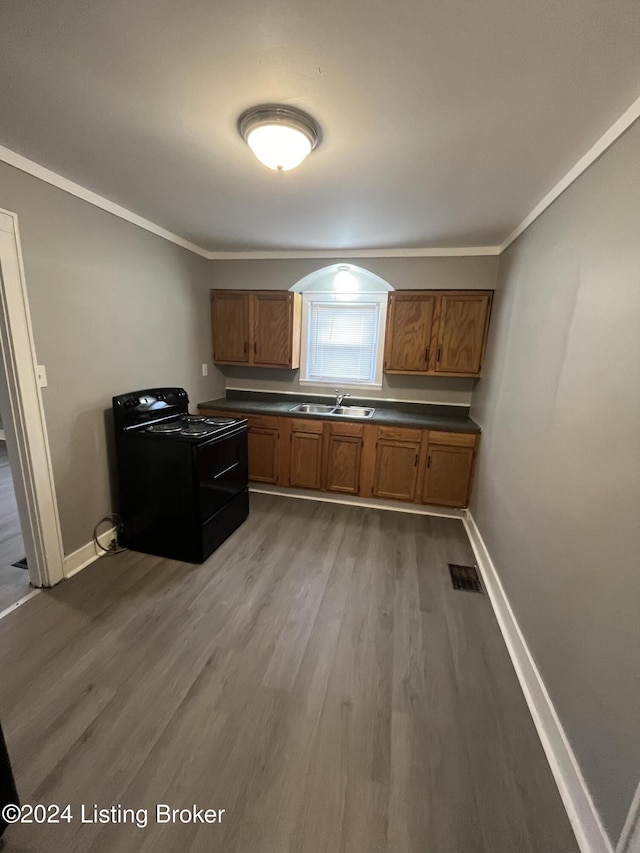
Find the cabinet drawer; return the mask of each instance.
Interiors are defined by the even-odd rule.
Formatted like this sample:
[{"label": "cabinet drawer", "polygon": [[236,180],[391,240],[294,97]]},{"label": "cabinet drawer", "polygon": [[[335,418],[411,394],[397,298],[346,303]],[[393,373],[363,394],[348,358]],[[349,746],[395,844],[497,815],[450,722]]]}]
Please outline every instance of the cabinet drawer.
[{"label": "cabinet drawer", "polygon": [[330,435],[341,436],[348,436],[363,437],[364,427],[362,424],[350,423],[332,423],[330,425]]},{"label": "cabinet drawer", "polygon": [[296,419],[291,419],[291,428],[292,432],[302,432],[320,434],[323,432],[323,421],[317,420]]},{"label": "cabinet drawer", "polygon": [[405,441],[420,442],[422,435],[422,430],[418,429],[410,429],[395,427],[378,427],[378,439],[389,439]]},{"label": "cabinet drawer", "polygon": [[278,429],[278,418],[275,416],[267,416],[261,415],[247,414],[243,416],[246,417],[250,428],[273,429]]},{"label": "cabinet drawer", "polygon": [[462,447],[475,447],[477,436],[474,434],[430,431],[428,438],[430,444],[437,444]]}]

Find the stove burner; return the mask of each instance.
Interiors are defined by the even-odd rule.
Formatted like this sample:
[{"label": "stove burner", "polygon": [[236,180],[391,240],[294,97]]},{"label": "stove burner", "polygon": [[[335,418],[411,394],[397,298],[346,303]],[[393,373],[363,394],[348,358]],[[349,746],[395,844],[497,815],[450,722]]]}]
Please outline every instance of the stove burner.
[{"label": "stove burner", "polygon": [[155,433],[166,434],[178,433],[182,432],[183,428],[181,423],[170,422],[172,423],[168,423],[152,425],[147,428],[149,432]]},{"label": "stove burner", "polygon": [[180,430],[182,435],[199,436],[208,435],[211,431],[204,425],[195,424],[186,427]]},{"label": "stove burner", "polygon": [[165,435],[181,435],[195,438],[212,435],[226,427],[236,423],[236,419],[223,417],[209,417],[185,414],[178,420],[167,421],[151,425],[145,429],[149,432]]}]

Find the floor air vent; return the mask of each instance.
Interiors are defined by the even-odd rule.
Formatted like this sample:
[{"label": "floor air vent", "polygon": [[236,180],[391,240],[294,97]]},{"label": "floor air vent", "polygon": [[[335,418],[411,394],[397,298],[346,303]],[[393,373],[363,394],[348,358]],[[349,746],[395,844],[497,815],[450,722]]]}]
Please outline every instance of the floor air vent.
[{"label": "floor air vent", "polygon": [[453,564],[448,564],[454,590],[470,591],[484,593],[478,574],[476,567]]}]

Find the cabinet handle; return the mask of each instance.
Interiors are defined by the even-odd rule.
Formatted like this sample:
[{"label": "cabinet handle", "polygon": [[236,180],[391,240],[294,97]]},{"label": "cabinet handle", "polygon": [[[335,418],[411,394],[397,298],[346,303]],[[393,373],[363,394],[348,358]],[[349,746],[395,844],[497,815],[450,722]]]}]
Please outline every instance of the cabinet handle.
[{"label": "cabinet handle", "polygon": [[425,362],[428,363],[429,359],[429,348],[427,347],[425,351]]},{"label": "cabinet handle", "polygon": [[430,466],[431,460],[431,456],[429,453],[427,461],[427,466],[425,467],[429,468]]},{"label": "cabinet handle", "polygon": [[247,354],[248,352],[248,342],[245,341],[244,344],[244,354]]},{"label": "cabinet handle", "polygon": [[258,355],[257,354],[257,342],[254,342],[254,354]]},{"label": "cabinet handle", "polygon": [[441,350],[442,349],[438,348],[437,353],[437,362],[439,362],[441,357]]},{"label": "cabinet handle", "polygon": [[418,463],[418,453],[415,454],[414,466],[417,467]]}]

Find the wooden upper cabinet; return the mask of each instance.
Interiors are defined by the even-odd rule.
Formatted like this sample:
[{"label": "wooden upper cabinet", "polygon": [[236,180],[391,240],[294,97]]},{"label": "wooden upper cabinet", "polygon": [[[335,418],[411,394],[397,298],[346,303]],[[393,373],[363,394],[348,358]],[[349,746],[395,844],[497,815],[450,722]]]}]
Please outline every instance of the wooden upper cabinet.
[{"label": "wooden upper cabinet", "polygon": [[491,298],[491,293],[483,292],[441,294],[440,305],[435,371],[440,374],[475,376],[480,374],[485,347]]},{"label": "wooden upper cabinet", "polygon": [[435,311],[436,296],[427,294],[395,292],[389,295],[385,343],[384,368],[386,372],[423,373],[428,372],[432,330]]},{"label": "wooden upper cabinet", "polygon": [[390,373],[460,376],[480,376],[486,341],[492,296],[492,291],[397,291],[389,294],[385,347],[384,371]]},{"label": "wooden upper cabinet", "polygon": [[299,367],[301,318],[301,295],[287,291],[235,291],[213,290],[211,296],[213,354],[214,362],[225,364],[240,364],[267,367],[295,368]]},{"label": "wooden upper cabinet", "polygon": [[231,291],[211,291],[211,319],[213,354],[214,362],[226,364],[248,364],[250,360],[249,343],[250,317],[250,298],[248,294]]},{"label": "wooden upper cabinet", "polygon": [[299,333],[297,352],[293,354],[294,334],[294,294],[289,292],[264,292],[253,295],[253,330],[254,334],[253,353],[253,361],[254,365],[285,367],[297,367],[299,363]]}]

